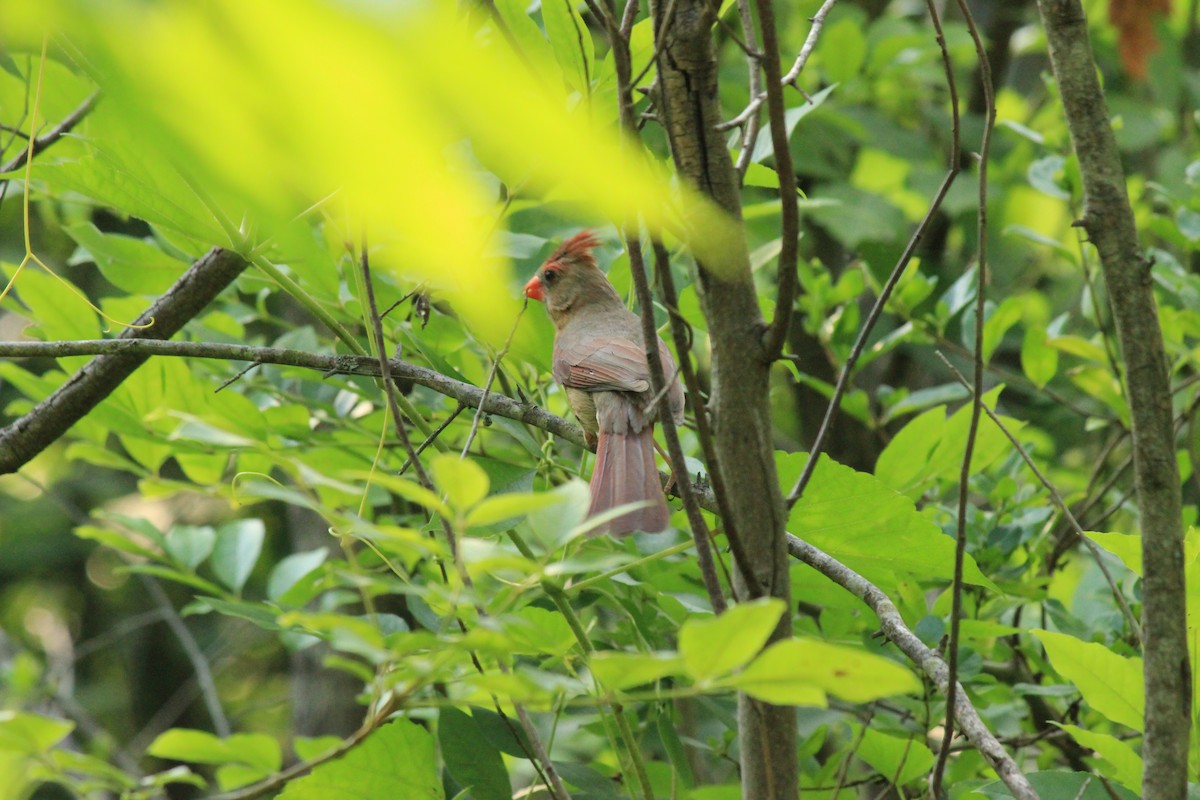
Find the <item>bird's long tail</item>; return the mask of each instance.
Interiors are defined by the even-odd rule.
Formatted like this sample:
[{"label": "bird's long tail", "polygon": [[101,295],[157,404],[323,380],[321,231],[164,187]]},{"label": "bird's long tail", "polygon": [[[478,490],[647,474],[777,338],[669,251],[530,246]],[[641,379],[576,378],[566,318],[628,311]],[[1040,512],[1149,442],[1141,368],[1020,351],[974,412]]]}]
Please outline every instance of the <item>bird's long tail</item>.
[{"label": "bird's long tail", "polygon": [[641,502],[641,506],[611,520],[595,529],[594,536],[603,533],[622,535],[635,531],[658,532],[668,527],[669,511],[659,480],[654,457],[654,442],[652,428],[648,426],[636,434],[599,433],[596,464],[591,481],[591,503],[588,516],[594,516],[622,505]]}]

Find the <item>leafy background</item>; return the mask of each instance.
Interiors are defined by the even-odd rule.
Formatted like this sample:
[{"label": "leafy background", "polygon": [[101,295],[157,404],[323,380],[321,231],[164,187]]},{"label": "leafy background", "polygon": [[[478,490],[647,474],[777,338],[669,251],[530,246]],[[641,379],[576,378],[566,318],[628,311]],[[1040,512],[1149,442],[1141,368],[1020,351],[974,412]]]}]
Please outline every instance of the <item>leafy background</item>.
[{"label": "leafy background", "polygon": [[[403,401],[418,441],[449,420],[425,455],[437,492],[422,491],[408,472],[373,379],[267,365],[162,358],[151,360],[58,443],[0,485],[0,778],[16,797],[209,795],[255,785],[306,759],[321,764],[308,776],[277,787],[285,798],[327,797],[336,785],[372,796],[509,798],[536,779],[513,709],[527,707],[575,797],[737,798],[733,690],[797,706],[805,796],[916,796],[931,768],[945,701],[877,631],[877,620],[851,595],[798,562],[791,567],[795,609],[764,601],[713,618],[684,533],[588,540],[579,527],[588,455],[536,428],[492,415],[460,459],[476,415],[426,387],[408,386]],[[214,245],[240,252],[253,264],[180,338],[336,354],[370,350],[356,249],[366,231],[385,328],[388,352],[481,387],[514,325],[493,388],[566,416],[567,404],[548,377],[552,330],[537,307],[520,314],[520,285],[562,237],[594,225],[617,290],[631,297],[628,260],[611,225],[638,213],[674,247],[690,223],[719,248],[728,224],[672,188],[664,134],[648,119],[645,158],[616,135],[615,66],[588,8],[497,0],[494,15],[439,4],[229,3],[54,2],[4,7],[9,40],[0,68],[0,142],[6,162],[26,145],[17,131],[46,130],[103,86],[98,104],[72,133],[4,183],[0,264],[15,286],[0,305],[0,338],[57,341],[112,336]],[[987,205],[992,267],[986,310],[987,402],[1028,449],[1100,548],[1084,548],[999,427],[985,419],[973,463],[960,680],[1045,798],[1131,796],[1140,783],[1140,647],[1097,563],[1136,614],[1140,571],[1120,363],[1095,259],[1071,224],[1083,204],[1077,170],[1032,5],[1014,1],[975,9],[992,49],[998,96]],[[803,190],[800,313],[771,387],[781,484],[791,487],[863,316],[946,171],[950,116],[940,49],[918,4],[863,2],[836,5],[788,103],[792,153]],[[974,316],[977,171],[969,156],[857,369],[832,440],[788,529],[874,581],[928,646],[946,633],[966,395],[935,354],[963,363]],[[1147,33],[1122,24],[1122,3],[1088,2],[1091,31],[1153,274],[1171,365],[1188,524],[1196,523],[1195,347],[1200,328],[1196,11],[1177,4]],[[779,200],[768,136],[750,155],[742,204],[762,304],[771,306]],[[6,422],[27,411],[87,359],[0,361],[0,395]],[[945,37],[962,96],[966,149],[976,148],[982,126],[973,47],[962,19],[948,15]],[[976,751],[955,751],[946,780],[953,797],[1006,797]],[[723,105],[731,118],[748,103],[743,53],[720,25]],[[819,4],[805,0],[778,10],[784,58],[800,49]],[[705,326],[683,254],[672,265],[703,367]],[[648,19],[634,26],[635,75],[654,55]],[[783,612],[791,614],[798,638],[757,652]],[[430,511],[449,519],[462,549],[459,574]],[[1188,533],[1189,586],[1200,547]]]}]

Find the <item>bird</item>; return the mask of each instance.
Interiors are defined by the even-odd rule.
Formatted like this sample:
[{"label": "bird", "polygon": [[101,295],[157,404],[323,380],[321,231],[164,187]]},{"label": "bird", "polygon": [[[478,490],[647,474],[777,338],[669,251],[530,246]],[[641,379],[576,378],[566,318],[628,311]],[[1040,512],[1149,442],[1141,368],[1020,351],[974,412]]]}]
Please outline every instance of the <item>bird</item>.
[{"label": "bird", "polygon": [[597,455],[590,486],[589,519],[624,504],[639,503],[638,507],[596,526],[591,533],[621,536],[637,531],[655,533],[668,529],[669,511],[655,466],[653,428],[661,403],[677,425],[684,419],[684,393],[673,358],[660,336],[656,339],[668,388],[662,398],[654,398],[639,317],[629,310],[606,275],[599,269],[593,252],[600,242],[592,231],[585,230],[560,243],[524,287],[525,297],[543,302],[556,329],[552,361],[553,377],[563,390],[590,443],[596,443]]}]

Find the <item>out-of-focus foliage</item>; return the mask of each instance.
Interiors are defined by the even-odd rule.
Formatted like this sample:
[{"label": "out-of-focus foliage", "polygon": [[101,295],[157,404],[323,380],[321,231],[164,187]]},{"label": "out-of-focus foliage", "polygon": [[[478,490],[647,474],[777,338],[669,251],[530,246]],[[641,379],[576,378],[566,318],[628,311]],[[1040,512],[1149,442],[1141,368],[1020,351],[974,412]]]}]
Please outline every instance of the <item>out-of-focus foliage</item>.
[{"label": "out-of-focus foliage", "polygon": [[[511,797],[537,779],[515,704],[529,710],[565,783],[581,798],[643,796],[639,769],[655,797],[736,797],[734,690],[799,707],[804,796],[831,797],[852,781],[919,792],[939,743],[944,700],[889,643],[861,602],[803,565],[791,566],[796,609],[750,602],[714,618],[683,532],[610,541],[581,535],[588,456],[538,429],[499,417],[484,418],[469,456],[458,458],[475,421],[471,408],[455,416],[422,456],[437,485],[428,492],[407,472],[376,381],[281,367],[163,358],[150,361],[56,445],[0,485],[0,782],[18,797],[195,795],[253,785],[298,759],[322,763],[280,796],[305,799],[349,783],[361,797]],[[673,242],[709,232],[708,247],[739,238],[673,183],[664,134],[639,93],[647,154],[615,133],[616,74],[601,25],[583,4],[495,1],[494,12],[447,3],[48,1],[4,4],[0,94],[2,160],[74,109],[99,85],[101,101],[76,130],[7,183],[0,210],[0,265],[7,280],[23,258],[22,201],[29,199],[31,246],[70,286],[28,264],[0,308],[0,339],[84,340],[112,334],[73,287],[115,320],[132,320],[211,246],[237,249],[254,265],[179,337],[330,353],[370,350],[357,249],[366,231],[389,352],[481,387],[510,328],[519,331],[492,388],[566,416],[568,404],[549,379],[550,325],[537,307],[518,317],[519,286],[562,237],[592,224],[606,242],[599,254],[618,290],[630,297],[629,263],[613,228],[635,213]],[[990,406],[1021,440],[1094,536],[1117,589],[1137,614],[1139,569],[1120,361],[1094,256],[1071,223],[1082,211],[1078,174],[1031,3],[978,4],[980,28],[1004,49],[988,198],[991,273],[985,324]],[[946,172],[951,126],[942,56],[920,3],[839,3],[787,103],[803,223],[800,312],[771,389],[781,481],[790,488],[863,317]],[[985,418],[973,461],[960,678],[973,702],[1048,798],[1093,797],[1087,770],[1136,792],[1140,775],[1138,646],[1102,575],[1002,432]],[[870,578],[932,648],[946,633],[958,482],[969,412],[936,351],[961,362],[973,322],[978,176],[969,156],[861,360],[832,442],[788,527]],[[1196,113],[1200,79],[1185,44],[1197,31],[1182,7],[1159,24],[1146,82],[1125,73],[1102,3],[1089,3],[1093,38],[1153,273],[1172,371],[1189,524],[1196,522],[1196,350],[1200,332],[1200,160]],[[780,200],[767,136],[752,151],[742,196],[752,263],[764,308],[773,305]],[[0,361],[0,399],[6,424],[64,382],[86,359]],[[972,43],[961,18],[944,20],[962,104],[964,151],[977,149],[982,126]],[[426,388],[404,386],[404,403],[418,444],[459,410],[456,402]],[[980,755],[967,748],[952,755],[947,781],[955,798],[1000,796]],[[731,119],[748,104],[744,54],[721,24],[722,104]],[[672,266],[702,370],[708,366],[704,324],[686,255]],[[802,47],[817,1],[778,8],[785,63]],[[655,53],[645,9],[632,30],[635,76]],[[758,652],[782,613],[791,614],[798,638]],[[358,741],[342,739],[386,711],[400,716]],[[43,30],[51,34],[40,103],[33,116]],[[458,571],[435,512],[447,518],[462,553]],[[182,623],[199,645],[189,655],[173,631]],[[678,208],[702,216],[685,235]],[[633,742],[616,722],[622,706]]]}]

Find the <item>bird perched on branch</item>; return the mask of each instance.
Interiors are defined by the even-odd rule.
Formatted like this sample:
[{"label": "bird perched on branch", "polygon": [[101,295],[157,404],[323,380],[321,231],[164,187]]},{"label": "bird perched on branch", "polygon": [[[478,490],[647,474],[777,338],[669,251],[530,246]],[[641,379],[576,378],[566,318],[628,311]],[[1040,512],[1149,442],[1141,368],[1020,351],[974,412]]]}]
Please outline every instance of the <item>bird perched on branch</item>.
[{"label": "bird perched on branch", "polygon": [[669,388],[660,399],[652,392],[640,318],[629,310],[596,262],[592,250],[599,242],[589,230],[562,242],[525,286],[525,296],[543,302],[556,329],[552,364],[555,381],[564,388],[573,411],[591,441],[597,442],[597,457],[591,485],[590,517],[622,505],[638,502],[642,505],[601,525],[597,531],[620,535],[635,531],[658,532],[667,528],[669,512],[655,466],[653,426],[661,405],[678,425],[684,421],[684,394],[671,353],[659,337],[658,348]]}]

